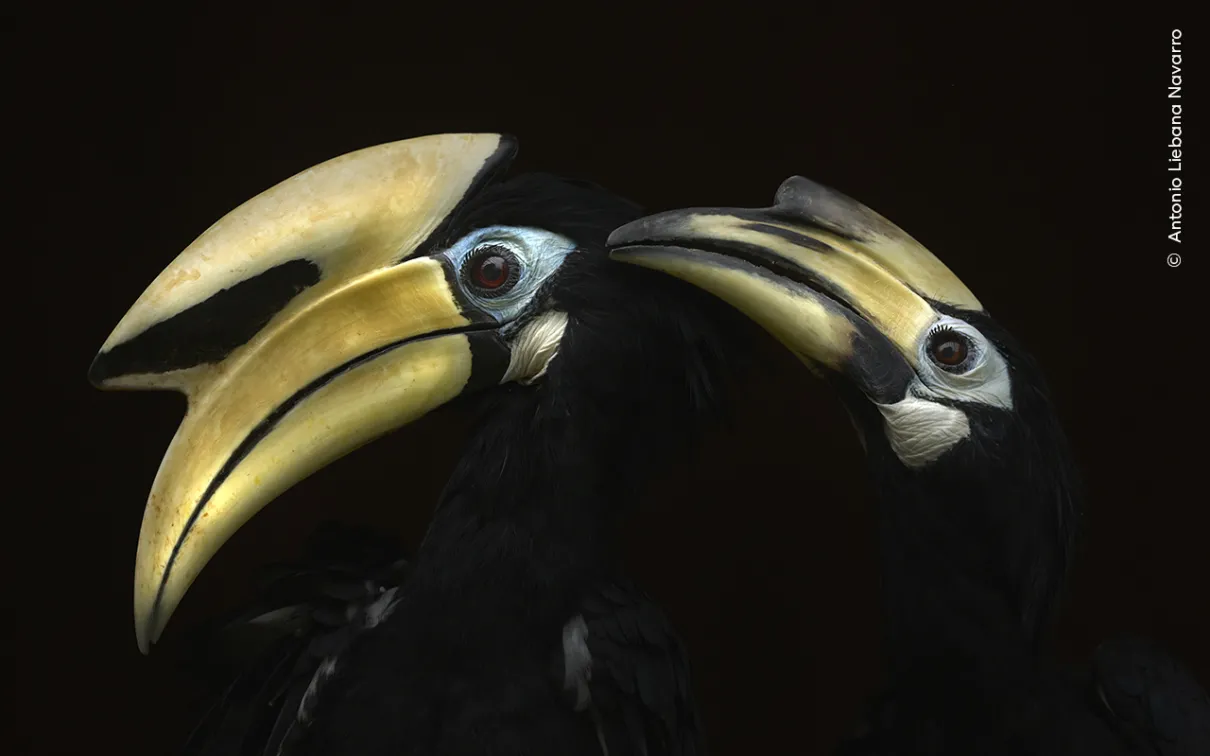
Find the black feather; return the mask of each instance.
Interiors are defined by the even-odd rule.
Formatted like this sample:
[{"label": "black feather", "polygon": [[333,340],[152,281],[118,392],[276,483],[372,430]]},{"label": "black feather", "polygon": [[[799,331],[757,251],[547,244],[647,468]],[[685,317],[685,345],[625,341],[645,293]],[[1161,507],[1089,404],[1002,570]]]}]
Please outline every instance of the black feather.
[{"label": "black feather", "polygon": [[[273,565],[264,569],[262,598],[255,605],[215,620],[196,632],[194,668],[211,676],[225,674],[230,681],[191,735],[182,752],[188,756],[259,756],[276,753],[285,722],[293,721],[299,699],[325,655],[346,645],[355,629],[350,627],[348,597],[361,602],[378,598],[378,590],[396,587],[407,577],[402,545],[377,533],[330,522],[319,528],[299,563]],[[284,609],[295,610],[275,622],[263,620]]]},{"label": "black feather", "polygon": [[1107,717],[1126,737],[1154,748],[1158,756],[1192,756],[1210,753],[1210,697],[1181,663],[1153,642],[1138,638],[1122,638],[1100,644],[1094,656],[1093,688],[1089,698],[1103,702]]},{"label": "black feather", "polygon": [[611,753],[635,754],[642,753],[695,756],[704,750],[696,705],[690,692],[692,688],[686,650],[658,605],[631,583],[618,580],[600,588],[611,604],[609,612],[599,613],[588,610],[591,599],[585,600],[583,616],[588,627],[588,646],[593,658],[592,699],[602,721],[613,724],[606,733]]}]

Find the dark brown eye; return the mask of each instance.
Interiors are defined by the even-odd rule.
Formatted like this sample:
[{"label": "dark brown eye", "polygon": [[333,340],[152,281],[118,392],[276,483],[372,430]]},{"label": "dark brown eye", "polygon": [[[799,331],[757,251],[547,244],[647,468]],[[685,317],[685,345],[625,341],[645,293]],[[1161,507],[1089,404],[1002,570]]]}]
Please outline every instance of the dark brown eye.
[{"label": "dark brown eye", "polygon": [[961,367],[968,359],[971,345],[967,337],[953,330],[943,329],[931,335],[928,349],[931,359],[941,367],[951,369]]},{"label": "dark brown eye", "polygon": [[463,265],[463,278],[466,284],[481,296],[488,297],[501,296],[515,285],[520,273],[517,259],[511,250],[499,245],[488,245],[475,250]]}]

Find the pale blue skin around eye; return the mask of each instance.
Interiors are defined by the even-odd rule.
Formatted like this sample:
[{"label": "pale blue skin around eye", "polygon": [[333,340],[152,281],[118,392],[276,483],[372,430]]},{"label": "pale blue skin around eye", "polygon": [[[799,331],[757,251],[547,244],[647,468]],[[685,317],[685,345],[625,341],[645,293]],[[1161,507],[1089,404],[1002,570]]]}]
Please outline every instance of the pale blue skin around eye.
[{"label": "pale blue skin around eye", "polygon": [[[544,282],[560,268],[569,253],[575,249],[574,243],[565,237],[541,229],[505,226],[495,226],[475,230],[457,241],[453,246],[441,253],[459,274],[457,280],[462,293],[480,309],[494,317],[499,323],[508,323],[517,317],[531,301]],[[487,245],[499,245],[508,248],[516,257],[520,266],[520,275],[512,289],[501,296],[490,298],[481,297],[463,283],[461,272],[463,263],[476,249]]]}]

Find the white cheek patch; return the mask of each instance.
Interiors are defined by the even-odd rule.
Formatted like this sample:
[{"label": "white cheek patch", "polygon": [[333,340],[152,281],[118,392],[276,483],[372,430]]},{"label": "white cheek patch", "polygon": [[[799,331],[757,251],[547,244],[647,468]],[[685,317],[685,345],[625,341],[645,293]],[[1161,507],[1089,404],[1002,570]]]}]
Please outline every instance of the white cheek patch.
[{"label": "white cheek patch", "polygon": [[510,365],[500,383],[515,381],[523,383],[531,383],[542,376],[557,353],[569,319],[565,312],[551,311],[541,315],[525,326],[512,342]]},{"label": "white cheek patch", "polygon": [[918,469],[934,461],[955,445],[969,436],[971,431],[967,415],[960,410],[914,395],[910,391],[904,400],[891,404],[876,404],[884,418],[886,435],[895,454],[909,468]]}]

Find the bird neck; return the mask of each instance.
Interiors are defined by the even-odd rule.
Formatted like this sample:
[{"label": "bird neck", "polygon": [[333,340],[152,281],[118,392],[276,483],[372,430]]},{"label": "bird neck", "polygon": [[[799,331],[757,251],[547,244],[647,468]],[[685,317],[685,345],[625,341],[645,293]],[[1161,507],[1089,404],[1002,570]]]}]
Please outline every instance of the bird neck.
[{"label": "bird neck", "polygon": [[609,500],[614,489],[606,478],[594,438],[582,428],[575,405],[557,409],[546,402],[540,391],[512,386],[492,404],[489,417],[481,423],[443,493],[417,557],[418,579],[423,583],[427,575],[443,593],[455,588],[460,595],[474,596],[481,590],[496,596],[516,595],[521,587],[529,591],[551,591],[562,586],[574,586],[599,575],[613,559]]},{"label": "bird neck", "polygon": [[925,675],[937,679],[949,676],[965,679],[981,670],[999,672],[1004,664],[1018,664],[1030,654],[1031,639],[1011,595],[988,567],[991,547],[938,514],[936,500],[899,493],[884,495],[878,522],[882,575],[882,595],[887,631],[886,645],[892,674],[898,678]]},{"label": "bird neck", "polygon": [[[1040,630],[1049,613],[1038,597],[1052,595],[1060,575],[1048,570],[1053,556],[1043,543],[1032,539],[1033,551],[1010,542],[1014,533],[994,537],[985,518],[988,511],[1011,502],[995,491],[977,491],[960,501],[943,494],[900,488],[883,491],[879,517],[889,683],[872,709],[864,736],[874,749],[859,741],[852,753],[870,753],[907,747],[912,753],[1117,753],[1115,736],[1087,706],[1083,689],[1039,647]],[[1013,502],[1023,508],[1040,503],[1031,499]],[[965,503],[965,515],[954,510]]]},{"label": "bird neck", "polygon": [[1061,577],[1061,548],[1030,515],[1050,503],[1038,501],[1038,494],[992,476],[984,480],[973,474],[959,480],[945,475],[916,475],[900,468],[879,478],[879,532],[888,648],[892,670],[898,676],[926,675],[931,679],[954,678],[1007,680],[1032,670],[1040,631],[1049,617],[1049,608]]},{"label": "bird neck", "polygon": [[[494,602],[508,595],[577,593],[587,583],[617,568],[617,520],[648,479],[655,465],[676,455],[679,443],[693,432],[669,418],[693,415],[692,398],[686,395],[682,374],[668,369],[638,376],[609,373],[613,366],[629,369],[637,361],[620,354],[596,360],[592,370],[582,369],[588,359],[575,351],[590,346],[582,336],[578,344],[567,344],[543,381],[532,386],[504,385],[487,397],[481,420],[438,505],[417,557],[418,574],[443,592],[473,597],[486,592]],[[608,348],[602,344],[593,351],[598,358]],[[626,342],[610,337],[609,346]]]},{"label": "bird neck", "polygon": [[[559,293],[569,318],[558,351],[534,385],[506,384],[485,393],[481,421],[439,504],[418,555],[418,566],[442,592],[458,582],[458,595],[486,594],[490,600],[512,593],[580,597],[584,584],[617,569],[617,519],[661,467],[691,452],[703,422],[725,418],[722,378],[728,372],[720,344],[740,318],[713,299],[689,287],[673,298],[663,292],[681,282],[647,275],[629,266],[604,264],[574,273],[578,284]],[[579,263],[593,262],[592,256],[580,256]]]},{"label": "bird neck", "polygon": [[1064,435],[1051,405],[1029,392],[1019,391],[1014,413],[965,406],[973,430],[971,436],[923,468],[909,468],[898,458],[883,431],[883,421],[876,407],[850,393],[846,401],[865,440],[867,469],[876,497],[889,662],[897,676],[919,671],[935,678],[947,669],[957,675],[971,674],[984,665],[988,674],[1009,675],[1036,657],[1039,641],[1049,624],[1065,578],[1078,516],[1082,487]]}]

